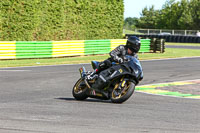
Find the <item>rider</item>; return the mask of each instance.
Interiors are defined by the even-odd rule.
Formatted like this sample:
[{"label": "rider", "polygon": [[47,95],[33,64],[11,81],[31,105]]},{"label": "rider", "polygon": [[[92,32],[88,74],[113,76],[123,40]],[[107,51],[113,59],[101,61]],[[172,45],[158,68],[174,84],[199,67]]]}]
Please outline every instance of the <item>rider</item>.
[{"label": "rider", "polygon": [[98,73],[99,73],[103,70],[110,67],[112,65],[112,61],[113,62],[123,63],[125,59],[125,56],[128,55],[133,57],[135,58],[131,58],[134,60],[134,64],[133,65],[138,68],[138,73],[136,75],[139,80],[142,80],[143,78],[143,73],[142,68],[138,59],[138,58],[137,54],[140,49],[141,43],[140,44],[140,39],[134,36],[130,36],[127,41],[126,44],[127,45],[121,45],[117,47],[108,54],[111,56],[111,57],[107,59],[102,62],[100,62],[97,68],[94,72],[92,72],[87,76],[87,80],[92,80],[97,77],[98,77]]}]

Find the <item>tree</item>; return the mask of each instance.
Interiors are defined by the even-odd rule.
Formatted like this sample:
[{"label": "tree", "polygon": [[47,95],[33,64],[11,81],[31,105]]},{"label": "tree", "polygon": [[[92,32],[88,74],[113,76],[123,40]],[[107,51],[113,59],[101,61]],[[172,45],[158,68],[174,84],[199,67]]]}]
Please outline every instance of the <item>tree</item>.
[{"label": "tree", "polygon": [[180,19],[178,19],[178,24],[181,30],[182,29],[191,29],[193,26],[193,20],[190,7],[189,5],[189,1],[185,0],[182,0],[180,5],[179,10],[182,12],[181,15]]},{"label": "tree", "polygon": [[157,18],[159,14],[159,11],[154,9],[154,6],[150,7],[149,10],[146,6],[142,11],[142,18],[141,16],[138,22],[138,26],[141,28],[151,28],[151,29],[155,28],[155,27],[157,24]]},{"label": "tree", "polygon": [[[199,30],[200,28],[200,4],[199,0],[185,0],[177,1],[177,2],[174,0],[166,0],[166,1],[161,10],[155,10],[153,5],[149,8],[145,7],[142,11],[141,16],[134,25],[139,28],[158,29],[181,29],[183,30],[188,29]],[[132,25],[131,22],[130,25]]]},{"label": "tree", "polygon": [[199,31],[200,27],[200,7],[199,9],[200,5],[200,1],[198,0],[190,0],[189,7],[191,14],[191,18],[192,16],[193,21],[191,29],[198,29]]},{"label": "tree", "polygon": [[179,2],[176,3],[175,0],[167,0],[163,6],[162,11],[161,9],[160,14],[159,23],[163,25],[161,26],[163,27],[159,26],[160,28],[164,27],[162,28],[169,29],[179,29],[178,27],[178,23],[177,21],[180,17],[181,16],[180,13],[181,13],[179,9]]},{"label": "tree", "polygon": [[129,17],[125,19],[124,22],[124,29],[130,30],[134,30],[135,29],[138,22],[138,18],[134,17],[135,18]]}]

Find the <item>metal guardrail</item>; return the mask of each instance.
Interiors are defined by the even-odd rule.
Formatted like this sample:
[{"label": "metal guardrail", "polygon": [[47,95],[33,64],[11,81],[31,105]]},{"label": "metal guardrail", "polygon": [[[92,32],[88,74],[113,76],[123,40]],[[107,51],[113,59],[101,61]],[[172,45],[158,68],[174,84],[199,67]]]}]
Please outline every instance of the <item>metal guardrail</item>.
[{"label": "metal guardrail", "polygon": [[192,36],[197,36],[198,34],[199,32],[200,34],[200,30],[177,30],[161,29],[135,29],[135,32],[138,33],[144,34],[147,35],[154,35],[152,34],[157,35],[168,35],[166,34],[171,35],[177,35]]}]

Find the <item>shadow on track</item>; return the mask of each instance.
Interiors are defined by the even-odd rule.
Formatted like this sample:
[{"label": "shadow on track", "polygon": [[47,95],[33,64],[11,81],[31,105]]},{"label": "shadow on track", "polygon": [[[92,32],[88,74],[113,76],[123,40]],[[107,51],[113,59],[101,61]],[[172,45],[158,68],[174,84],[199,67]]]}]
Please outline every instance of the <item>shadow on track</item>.
[{"label": "shadow on track", "polygon": [[113,103],[109,100],[105,100],[93,99],[79,100],[74,99],[76,98],[65,98],[61,97],[59,98],[55,98],[55,99],[67,101],[73,101],[86,102],[93,102],[106,103]]}]

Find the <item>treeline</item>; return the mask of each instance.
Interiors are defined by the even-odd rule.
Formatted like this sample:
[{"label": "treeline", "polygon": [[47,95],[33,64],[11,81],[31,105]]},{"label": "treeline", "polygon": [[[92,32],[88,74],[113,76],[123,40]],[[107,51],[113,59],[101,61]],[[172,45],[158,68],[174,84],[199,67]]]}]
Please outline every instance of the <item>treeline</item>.
[{"label": "treeline", "polygon": [[33,41],[60,40],[78,40],[101,39],[113,39],[122,37],[123,23],[124,19],[123,15],[124,11],[124,7],[123,0],[111,0],[113,1],[105,0],[0,0],[0,41]]},{"label": "treeline", "polygon": [[157,29],[173,29],[192,30],[199,30],[200,28],[200,0],[183,0],[179,1],[171,0],[167,0],[163,6],[161,10],[155,10],[153,5],[149,8],[145,7],[142,11],[141,16],[140,18],[126,18],[124,24],[124,28],[127,29],[132,30],[136,28],[140,28]]}]

